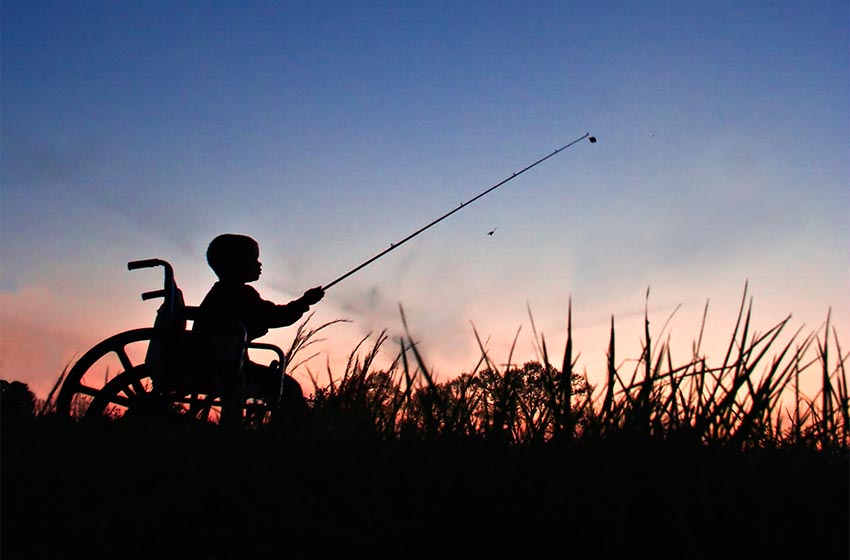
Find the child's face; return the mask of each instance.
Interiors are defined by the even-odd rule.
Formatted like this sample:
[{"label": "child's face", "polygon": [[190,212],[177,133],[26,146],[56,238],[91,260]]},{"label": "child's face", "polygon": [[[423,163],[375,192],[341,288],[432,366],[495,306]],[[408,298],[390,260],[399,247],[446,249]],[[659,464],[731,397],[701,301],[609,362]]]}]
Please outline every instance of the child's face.
[{"label": "child's face", "polygon": [[244,271],[246,277],[245,282],[252,282],[260,278],[262,265],[259,259],[258,250],[251,255],[246,255],[246,259]]},{"label": "child's face", "polygon": [[259,259],[259,253],[258,248],[250,251],[246,251],[244,255],[234,267],[233,272],[237,280],[247,283],[255,281],[260,278],[262,265]]}]

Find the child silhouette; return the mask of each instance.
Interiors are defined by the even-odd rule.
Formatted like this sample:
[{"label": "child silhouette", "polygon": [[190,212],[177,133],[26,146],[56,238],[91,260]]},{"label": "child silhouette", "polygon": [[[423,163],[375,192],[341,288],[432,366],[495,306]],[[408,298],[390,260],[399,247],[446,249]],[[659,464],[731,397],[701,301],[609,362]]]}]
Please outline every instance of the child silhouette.
[{"label": "child silhouette", "polygon": [[[324,290],[320,287],[309,289],[301,297],[286,304],[278,304],[263,299],[257,291],[248,284],[260,278],[262,265],[259,259],[259,245],[252,237],[236,234],[218,235],[209,245],[206,254],[207,262],[218,278],[201,303],[192,330],[201,334],[224,335],[240,335],[243,328],[249,342],[264,335],[269,329],[292,325],[302,317],[309,309],[323,298]],[[262,365],[251,361],[245,356],[242,370],[245,395],[251,397],[260,397],[270,403],[275,403],[280,395],[282,412],[288,417],[301,418],[309,412],[300,384],[289,375],[284,375],[282,391],[280,374],[275,367]]]}]

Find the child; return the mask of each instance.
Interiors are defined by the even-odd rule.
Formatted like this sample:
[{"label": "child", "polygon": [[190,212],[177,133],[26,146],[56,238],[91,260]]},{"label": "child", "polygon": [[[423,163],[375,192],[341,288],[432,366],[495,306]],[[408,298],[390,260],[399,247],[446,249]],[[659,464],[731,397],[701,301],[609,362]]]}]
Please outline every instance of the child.
[{"label": "child", "polygon": [[[249,283],[257,280],[261,273],[258,243],[250,237],[236,234],[223,234],[215,238],[208,247],[206,255],[208,263],[219,279],[211,288],[200,305],[192,330],[202,334],[240,334],[239,322],[244,327],[249,342],[266,334],[270,328],[285,327],[295,323],[316,303],[324,297],[324,291],[320,286],[306,291],[301,297],[286,304],[278,304],[262,299],[260,295]],[[246,396],[261,397],[268,402],[275,403],[281,391],[279,373],[275,368],[251,362],[246,355],[243,369]],[[301,417],[309,411],[301,386],[295,379],[284,374],[281,407],[288,416]]]}]

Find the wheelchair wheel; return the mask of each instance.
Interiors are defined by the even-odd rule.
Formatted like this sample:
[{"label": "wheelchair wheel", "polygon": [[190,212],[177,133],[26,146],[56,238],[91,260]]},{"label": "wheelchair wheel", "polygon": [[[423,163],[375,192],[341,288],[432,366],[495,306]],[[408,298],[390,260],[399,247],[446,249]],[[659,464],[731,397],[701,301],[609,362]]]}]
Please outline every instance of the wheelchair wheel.
[{"label": "wheelchair wheel", "polygon": [[163,397],[154,390],[153,382],[144,363],[130,368],[111,379],[92,399],[84,414],[84,419],[95,418],[105,415],[112,416],[124,415],[130,410],[144,414],[160,413],[167,410],[168,404]]},{"label": "wheelchair wheel", "polygon": [[[144,359],[148,344],[156,333],[155,328],[141,328],[120,333],[102,341],[87,352],[73,365],[64,380],[56,401],[56,412],[63,416],[89,419],[105,416],[112,417],[121,416],[129,410],[143,412],[180,413],[199,420],[217,421],[221,414],[221,398],[189,388],[168,390],[166,395],[154,390],[154,385]],[[249,425],[259,426],[268,421],[268,408],[264,403],[249,399],[242,412],[244,421]]]},{"label": "wheelchair wheel", "polygon": [[142,364],[124,371],[109,381],[92,400],[84,415],[85,420],[103,417],[116,417],[131,414],[138,417],[161,418],[171,415],[203,421],[215,420],[220,417],[221,401],[217,396],[209,394],[191,393],[184,391],[163,393],[155,388],[147,366]]},{"label": "wheelchair wheel", "polygon": [[[104,340],[85,353],[72,367],[65,377],[56,401],[56,411],[60,416],[85,417],[89,407],[94,399],[99,396],[108,384],[109,380],[133,369],[143,362],[145,350],[155,331],[151,328],[141,328],[120,333]],[[114,375],[109,375],[112,367],[117,369]],[[137,354],[142,357],[133,359]]]}]

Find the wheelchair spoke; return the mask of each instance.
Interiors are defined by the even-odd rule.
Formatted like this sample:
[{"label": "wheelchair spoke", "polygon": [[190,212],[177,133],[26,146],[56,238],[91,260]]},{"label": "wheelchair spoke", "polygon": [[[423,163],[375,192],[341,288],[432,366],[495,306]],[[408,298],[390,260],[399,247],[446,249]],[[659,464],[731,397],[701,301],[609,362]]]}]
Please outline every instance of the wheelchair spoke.
[{"label": "wheelchair spoke", "polygon": [[131,398],[123,397],[120,395],[116,394],[109,399],[109,403],[127,407],[129,408],[132,404],[133,400],[133,396],[128,396]]},{"label": "wheelchair spoke", "polygon": [[119,359],[124,371],[130,370],[134,366],[126,350],[126,346],[122,346],[116,349],[115,352]]},{"label": "wheelchair spoke", "polygon": [[81,383],[78,384],[77,393],[93,397],[97,396],[100,392],[100,389],[85,385]]},{"label": "wheelchair spoke", "polygon": [[[131,383],[132,387],[135,391],[136,395],[147,392],[144,386],[139,379],[134,379]],[[128,389],[130,388],[129,386]]]},{"label": "wheelchair spoke", "polygon": [[131,384],[126,386],[122,388],[117,395],[120,399],[120,394],[125,394],[127,399],[131,402],[137,398],[138,394],[133,385],[138,382],[131,382]]}]

